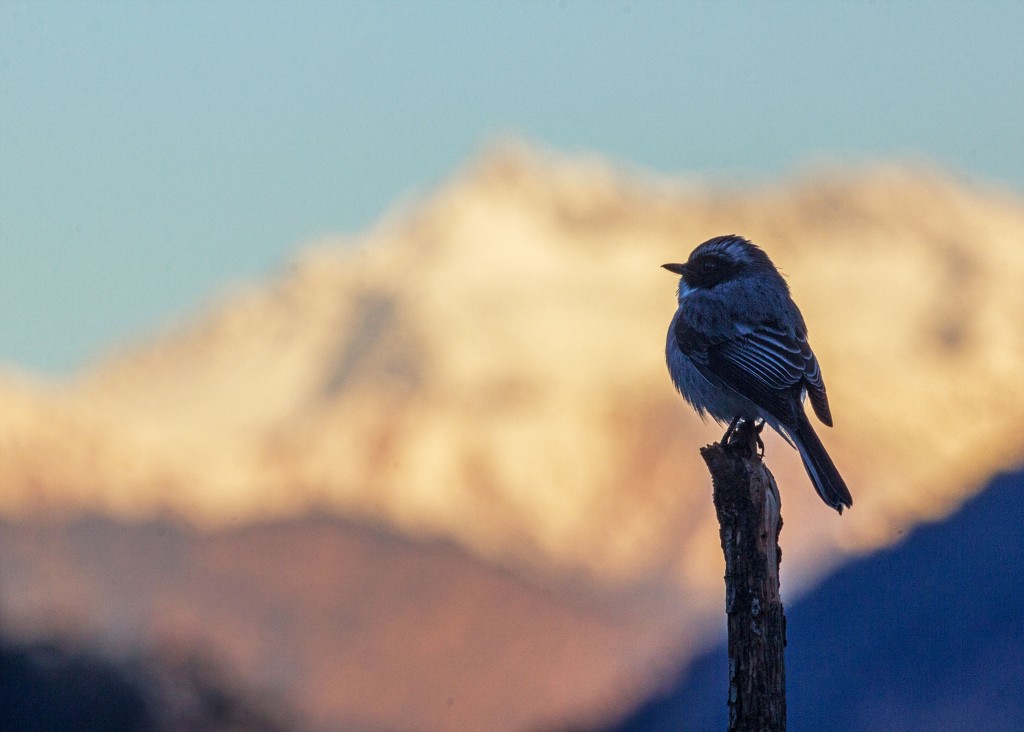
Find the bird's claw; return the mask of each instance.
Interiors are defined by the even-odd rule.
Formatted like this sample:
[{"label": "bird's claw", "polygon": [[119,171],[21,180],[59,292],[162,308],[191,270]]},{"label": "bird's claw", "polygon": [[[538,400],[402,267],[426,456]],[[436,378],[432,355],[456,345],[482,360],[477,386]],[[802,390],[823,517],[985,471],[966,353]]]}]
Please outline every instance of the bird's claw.
[{"label": "bird's claw", "polygon": [[760,458],[764,458],[765,449],[765,445],[761,435],[765,425],[765,420],[759,420],[761,421],[754,426],[754,438],[758,451],[758,455]]},{"label": "bird's claw", "polygon": [[730,424],[721,442],[724,447],[735,449],[745,448],[751,453],[763,459],[765,447],[761,434],[765,424],[764,420],[748,420],[736,417]]}]

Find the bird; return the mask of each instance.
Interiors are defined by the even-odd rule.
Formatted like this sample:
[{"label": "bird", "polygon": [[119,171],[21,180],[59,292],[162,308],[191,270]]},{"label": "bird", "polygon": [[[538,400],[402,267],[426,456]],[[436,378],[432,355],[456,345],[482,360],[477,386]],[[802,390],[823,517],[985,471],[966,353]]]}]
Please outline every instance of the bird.
[{"label": "bird", "polygon": [[667,332],[666,355],[668,370],[676,389],[703,419],[710,415],[717,423],[730,425],[721,442],[728,445],[737,427],[745,425],[759,433],[767,423],[798,451],[808,475],[821,500],[839,513],[852,506],[852,495],[814,429],[803,407],[806,397],[818,419],[830,428],[833,424],[821,369],[808,341],[807,327],[787,283],[767,254],[746,238],[734,234],[714,237],[695,247],[686,262],[661,265],[679,277],[677,294],[678,306]]}]

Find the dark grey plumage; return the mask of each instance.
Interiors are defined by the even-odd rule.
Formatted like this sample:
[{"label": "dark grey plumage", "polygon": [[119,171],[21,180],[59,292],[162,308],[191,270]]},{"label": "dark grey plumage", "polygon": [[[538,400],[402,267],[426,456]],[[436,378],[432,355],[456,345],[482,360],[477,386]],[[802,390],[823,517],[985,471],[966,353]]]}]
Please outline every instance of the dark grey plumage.
[{"label": "dark grey plumage", "polygon": [[820,366],[809,345],[804,319],[790,296],[788,285],[764,251],[742,237],[731,235],[709,239],[694,250],[686,263],[662,265],[679,276],[678,307],[669,327],[666,349],[668,369],[677,389],[702,417],[708,414],[721,423],[733,423],[737,420],[764,420],[798,449],[810,478],[822,500],[839,512],[853,504],[848,488],[813,429],[802,404],[808,396],[814,412],[825,425],[833,425]]}]

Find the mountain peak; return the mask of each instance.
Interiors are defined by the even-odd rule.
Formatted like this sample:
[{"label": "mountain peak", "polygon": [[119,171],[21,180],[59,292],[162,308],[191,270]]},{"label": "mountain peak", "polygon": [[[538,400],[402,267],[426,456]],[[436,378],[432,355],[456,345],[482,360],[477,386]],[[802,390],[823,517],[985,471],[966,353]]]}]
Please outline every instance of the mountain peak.
[{"label": "mountain peak", "polygon": [[685,586],[717,587],[720,580],[714,520],[696,447],[718,437],[718,428],[703,426],[675,395],[663,370],[663,347],[675,283],[658,267],[715,234],[739,231],[768,249],[789,277],[826,376],[837,427],[822,434],[856,496],[856,508],[840,519],[823,514],[794,454],[778,440],[769,441],[768,460],[784,490],[788,571],[808,577],[835,553],[854,552],[891,541],[911,523],[949,511],[993,471],[1021,460],[1017,431],[1024,422],[1024,336],[1016,326],[1024,309],[1024,207],[1016,200],[918,169],[881,166],[852,174],[821,173],[787,184],[728,190],[618,169],[597,157],[569,158],[505,142],[473,161],[435,194],[402,209],[365,235],[317,245],[277,278],[236,289],[166,332],[122,349],[55,395],[19,390],[24,408],[4,416],[0,463],[5,511],[44,511],[66,505],[138,517],[173,512],[206,524],[299,513],[315,506],[392,525],[410,533],[446,536],[496,562],[549,569],[581,568],[608,582],[663,571]]}]

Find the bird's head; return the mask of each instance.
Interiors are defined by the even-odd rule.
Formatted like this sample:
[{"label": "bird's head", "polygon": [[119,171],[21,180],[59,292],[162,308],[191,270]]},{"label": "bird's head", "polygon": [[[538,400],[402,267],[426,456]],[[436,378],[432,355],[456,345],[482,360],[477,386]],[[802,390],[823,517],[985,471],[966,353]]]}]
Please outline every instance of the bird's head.
[{"label": "bird's head", "polygon": [[764,251],[746,239],[736,235],[726,235],[713,238],[701,244],[694,249],[686,263],[672,263],[661,265],[666,269],[680,276],[681,282],[689,290],[710,289],[724,282],[761,273],[772,274],[781,279],[775,267]]}]

